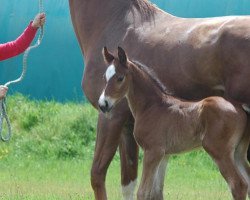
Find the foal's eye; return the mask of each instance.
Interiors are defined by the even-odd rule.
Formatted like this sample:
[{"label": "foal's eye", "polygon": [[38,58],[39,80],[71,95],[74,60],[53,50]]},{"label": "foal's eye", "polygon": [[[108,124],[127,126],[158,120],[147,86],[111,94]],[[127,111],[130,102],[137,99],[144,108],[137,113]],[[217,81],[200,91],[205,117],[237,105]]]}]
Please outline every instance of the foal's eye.
[{"label": "foal's eye", "polygon": [[117,81],[120,82],[122,82],[124,78],[124,76],[119,76],[121,77],[118,77]]}]

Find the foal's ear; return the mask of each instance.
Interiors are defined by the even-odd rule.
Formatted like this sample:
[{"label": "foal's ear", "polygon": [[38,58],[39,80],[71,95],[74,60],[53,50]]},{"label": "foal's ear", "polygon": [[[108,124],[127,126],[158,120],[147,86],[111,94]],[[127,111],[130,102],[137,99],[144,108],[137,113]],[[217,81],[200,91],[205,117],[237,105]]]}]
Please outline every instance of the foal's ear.
[{"label": "foal's ear", "polygon": [[125,51],[120,47],[118,47],[118,56],[120,63],[126,65],[127,63],[127,56]]},{"label": "foal's ear", "polygon": [[102,52],[105,62],[109,64],[110,63],[114,60],[114,56],[109,52],[106,46],[102,49],[104,50]]}]

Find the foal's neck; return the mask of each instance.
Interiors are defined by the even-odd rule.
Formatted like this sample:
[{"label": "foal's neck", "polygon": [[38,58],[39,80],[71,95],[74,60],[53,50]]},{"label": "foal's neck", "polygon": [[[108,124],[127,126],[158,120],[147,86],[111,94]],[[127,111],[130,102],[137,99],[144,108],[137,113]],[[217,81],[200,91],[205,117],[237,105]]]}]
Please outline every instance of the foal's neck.
[{"label": "foal's neck", "polygon": [[128,91],[127,96],[126,96],[129,103],[130,108],[135,118],[138,113],[142,113],[153,105],[156,105],[167,104],[170,97],[170,99],[173,97],[166,95],[168,94],[163,91],[164,89],[153,80],[152,79],[147,73],[138,67],[133,66],[129,69],[131,76],[131,78]]}]

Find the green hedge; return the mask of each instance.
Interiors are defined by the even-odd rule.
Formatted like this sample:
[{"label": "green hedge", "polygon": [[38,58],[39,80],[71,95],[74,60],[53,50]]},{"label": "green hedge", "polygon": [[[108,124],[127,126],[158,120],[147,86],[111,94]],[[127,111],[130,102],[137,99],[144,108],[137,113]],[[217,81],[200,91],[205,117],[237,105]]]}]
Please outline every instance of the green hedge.
[{"label": "green hedge", "polygon": [[0,142],[0,158],[8,156],[11,157],[29,156],[41,158],[75,158],[79,157],[83,158],[85,156],[93,154],[94,143],[96,134],[96,129],[97,111],[89,104],[64,103],[64,104],[52,101],[34,101],[19,94],[11,96],[7,98],[8,112],[12,125],[13,135],[9,143]]}]

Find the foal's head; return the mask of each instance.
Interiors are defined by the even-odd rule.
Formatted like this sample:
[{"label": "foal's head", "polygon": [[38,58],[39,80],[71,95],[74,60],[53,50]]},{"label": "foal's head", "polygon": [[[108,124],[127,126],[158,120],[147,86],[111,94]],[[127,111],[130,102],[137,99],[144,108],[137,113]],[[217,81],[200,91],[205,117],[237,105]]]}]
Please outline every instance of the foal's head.
[{"label": "foal's head", "polygon": [[106,83],[105,87],[98,101],[101,111],[105,113],[110,111],[114,106],[116,104],[125,96],[128,90],[129,81],[130,77],[128,71],[129,73],[129,68],[130,62],[127,58],[125,51],[120,47],[118,47],[118,57],[116,57],[109,52],[105,46],[103,49],[103,56],[105,61],[107,65],[108,66],[104,75],[104,80],[105,78]]}]

